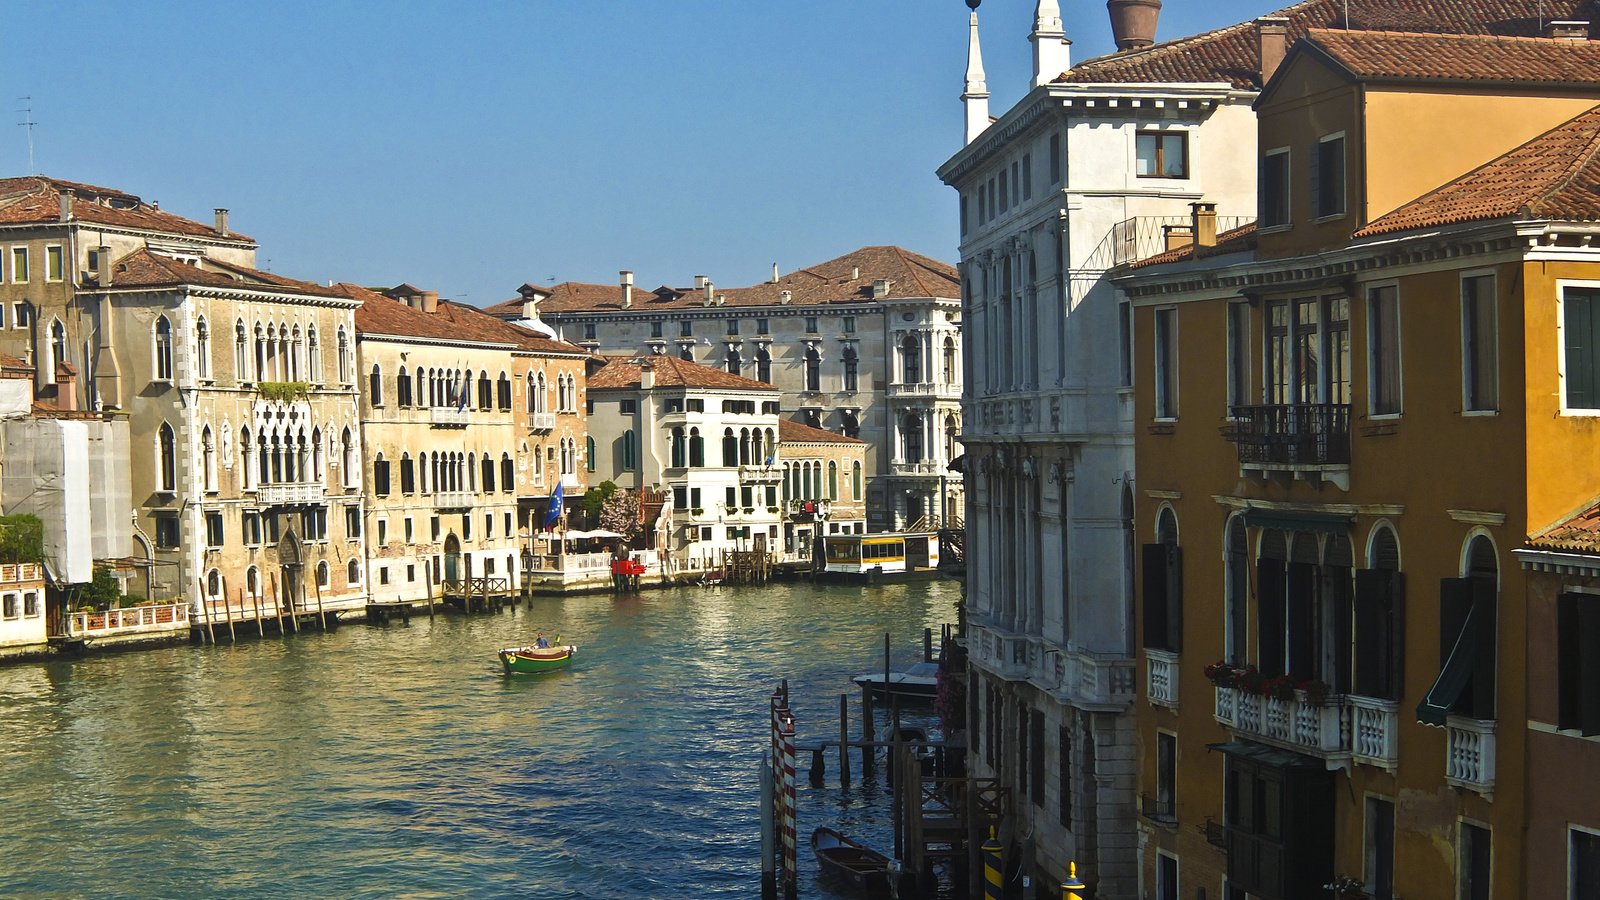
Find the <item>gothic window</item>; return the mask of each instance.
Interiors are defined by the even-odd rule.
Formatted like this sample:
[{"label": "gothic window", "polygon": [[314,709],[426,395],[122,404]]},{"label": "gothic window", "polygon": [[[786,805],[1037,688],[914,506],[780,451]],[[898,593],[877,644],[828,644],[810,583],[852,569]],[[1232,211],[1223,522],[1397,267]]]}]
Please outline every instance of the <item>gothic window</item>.
[{"label": "gothic window", "polygon": [[176,489],[176,452],[175,433],[170,424],[163,422],[158,430],[158,484],[160,492],[173,493]]},{"label": "gothic window", "polygon": [[201,438],[203,462],[204,490],[208,492],[214,492],[218,490],[217,482],[218,478],[217,466],[216,449],[211,428],[207,426],[203,429]]},{"label": "gothic window", "polygon": [[307,364],[308,380],[316,385],[323,382],[319,339],[316,326],[310,325],[307,332]]},{"label": "gothic window", "polygon": [[901,344],[902,376],[901,380],[902,384],[914,384],[922,382],[922,375],[920,339],[917,334],[906,335]]},{"label": "gothic window", "polygon": [[341,326],[338,330],[337,337],[337,359],[339,379],[341,383],[350,383],[353,379],[353,369],[351,364],[349,340],[346,330]]},{"label": "gothic window", "polygon": [[812,347],[806,350],[804,366],[805,390],[811,392],[820,392],[821,354],[816,348]]},{"label": "gothic window", "polygon": [[397,392],[396,401],[398,407],[405,408],[412,406],[412,385],[406,368],[402,365],[398,370],[395,383]]},{"label": "gothic window", "polygon": [[370,374],[369,397],[371,407],[383,407],[383,385],[380,365],[375,363]]},{"label": "gothic window", "polygon": [[242,319],[236,320],[234,357],[235,377],[237,382],[242,383],[252,380],[249,371],[249,360],[247,331]]},{"label": "gothic window", "polygon": [[199,379],[210,379],[210,366],[209,327],[206,320],[203,316],[197,319],[196,332],[196,368]]}]

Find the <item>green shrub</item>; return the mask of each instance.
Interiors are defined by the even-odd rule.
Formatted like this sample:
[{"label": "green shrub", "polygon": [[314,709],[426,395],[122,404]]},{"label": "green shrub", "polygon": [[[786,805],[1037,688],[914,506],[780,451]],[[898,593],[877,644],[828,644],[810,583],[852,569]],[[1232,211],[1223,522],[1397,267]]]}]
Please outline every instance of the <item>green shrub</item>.
[{"label": "green shrub", "polygon": [[43,561],[43,523],[38,517],[31,514],[24,513],[8,516],[0,516],[0,563],[12,564],[23,563],[38,563]]}]

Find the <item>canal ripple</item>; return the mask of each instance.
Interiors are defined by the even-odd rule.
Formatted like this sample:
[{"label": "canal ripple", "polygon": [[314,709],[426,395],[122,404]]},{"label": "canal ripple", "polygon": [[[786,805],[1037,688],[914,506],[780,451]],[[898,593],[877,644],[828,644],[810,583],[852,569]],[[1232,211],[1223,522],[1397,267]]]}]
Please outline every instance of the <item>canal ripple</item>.
[{"label": "canal ripple", "polygon": [[[509,616],[414,618],[411,625],[363,626],[220,647],[182,647],[0,669],[0,843],[0,894],[47,897],[306,896],[432,898],[536,893],[542,898],[703,898],[756,896],[759,876],[757,774],[767,738],[767,697],[787,677],[802,739],[836,738],[838,693],[854,690],[848,676],[880,667],[883,633],[894,634],[897,666],[914,661],[923,629],[953,620],[959,585],[935,583],[854,589],[785,584],[749,589],[683,589],[632,596],[541,599]],[[826,788],[801,787],[801,841],[816,824],[831,824],[889,848],[888,802],[875,778],[839,789],[831,753]],[[529,641],[539,631],[580,645],[574,668],[546,676],[505,679],[492,658],[496,647]],[[804,846],[800,862],[806,896],[826,896]]]}]

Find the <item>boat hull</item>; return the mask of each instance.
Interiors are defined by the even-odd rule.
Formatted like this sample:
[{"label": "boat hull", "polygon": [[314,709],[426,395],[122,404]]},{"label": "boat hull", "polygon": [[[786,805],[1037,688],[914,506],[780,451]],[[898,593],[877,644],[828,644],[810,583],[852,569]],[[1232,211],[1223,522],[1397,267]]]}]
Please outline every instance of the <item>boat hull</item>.
[{"label": "boat hull", "polygon": [[889,897],[889,880],[890,858],[849,838],[831,828],[819,827],[812,833],[811,842],[822,876],[832,883],[868,897]]},{"label": "boat hull", "polygon": [[510,648],[499,651],[499,656],[506,674],[538,674],[563,669],[569,665],[576,650],[575,646],[570,645],[553,648]]}]

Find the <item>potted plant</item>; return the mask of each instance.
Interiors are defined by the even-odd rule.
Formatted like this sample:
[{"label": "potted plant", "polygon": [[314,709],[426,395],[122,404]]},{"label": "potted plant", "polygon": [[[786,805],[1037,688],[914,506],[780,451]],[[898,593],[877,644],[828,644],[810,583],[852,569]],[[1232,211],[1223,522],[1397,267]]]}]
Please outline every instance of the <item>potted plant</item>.
[{"label": "potted plant", "polygon": [[1253,666],[1247,665],[1237,672],[1234,681],[1234,687],[1243,693],[1254,694],[1264,694],[1263,684],[1266,680],[1265,676]]},{"label": "potted plant", "polygon": [[1295,690],[1297,685],[1294,679],[1287,675],[1280,675],[1265,679],[1262,688],[1262,694],[1281,701],[1289,701],[1296,699]]},{"label": "potted plant", "polygon": [[1217,687],[1235,687],[1241,670],[1224,660],[1219,660],[1207,666],[1203,671],[1204,676]]},{"label": "potted plant", "polygon": [[1325,681],[1313,678],[1302,681],[1299,685],[1299,689],[1304,692],[1306,701],[1312,705],[1319,706],[1325,705],[1331,692],[1331,685]]},{"label": "potted plant", "polygon": [[1325,890],[1330,891],[1337,900],[1361,900],[1368,897],[1364,882],[1357,878],[1347,875],[1338,875],[1331,881],[1323,886]]}]

